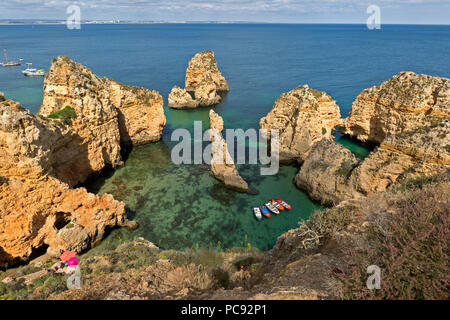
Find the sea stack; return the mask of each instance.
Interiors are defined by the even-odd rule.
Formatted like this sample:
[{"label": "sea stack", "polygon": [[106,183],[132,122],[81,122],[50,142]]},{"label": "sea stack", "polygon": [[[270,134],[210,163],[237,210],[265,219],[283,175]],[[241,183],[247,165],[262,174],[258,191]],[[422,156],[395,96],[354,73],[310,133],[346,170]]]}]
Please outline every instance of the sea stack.
[{"label": "sea stack", "polygon": [[223,125],[223,119],[217,113],[212,110],[211,109],[209,115],[210,121],[211,133],[210,137],[212,144],[211,155],[212,153],[211,168],[211,174],[218,180],[224,183],[225,187],[241,192],[251,192],[251,190],[246,182],[240,175],[236,168],[233,160],[228,151],[227,144],[222,135]]},{"label": "sea stack", "polygon": [[196,54],[191,60],[186,71],[185,84],[185,88],[183,89],[176,85],[172,90],[169,96],[169,107],[177,109],[189,109],[196,108],[200,106],[212,106],[218,104],[222,99],[220,94],[229,91],[228,83],[219,70],[215,56],[213,51],[208,50]]},{"label": "sea stack", "polygon": [[270,130],[279,130],[280,148],[280,162],[285,163],[291,163],[295,162],[302,163],[309,153],[313,145],[324,138],[331,139],[334,128],[340,124],[340,111],[338,106],[334,100],[324,92],[312,89],[304,85],[282,94],[275,102],[271,111],[264,117],[260,121],[260,127],[267,130],[270,138]]}]

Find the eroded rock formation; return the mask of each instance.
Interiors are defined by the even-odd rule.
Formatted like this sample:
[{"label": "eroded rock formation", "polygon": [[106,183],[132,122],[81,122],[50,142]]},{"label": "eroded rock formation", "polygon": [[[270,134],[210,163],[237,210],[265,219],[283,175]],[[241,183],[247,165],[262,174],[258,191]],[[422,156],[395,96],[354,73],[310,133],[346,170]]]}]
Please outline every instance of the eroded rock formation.
[{"label": "eroded rock formation", "polygon": [[366,196],[385,191],[398,182],[406,179],[430,176],[437,172],[450,167],[450,122],[446,120],[437,124],[389,136],[367,157],[359,163],[353,154],[347,149],[338,143],[324,140],[316,144],[305,161],[294,181],[299,188],[304,190],[314,199],[329,205],[334,205],[344,200]]},{"label": "eroded rock formation", "polygon": [[[59,57],[54,60],[45,80],[43,102],[38,114],[55,119],[59,121],[70,121],[71,129],[75,131],[78,147],[66,148],[63,153],[67,155],[56,165],[58,178],[73,186],[91,173],[102,169],[107,165],[116,167],[122,164],[120,152],[122,146],[131,144],[135,145],[153,141],[159,140],[166,121],[163,109],[163,99],[156,91],[123,85],[113,80],[99,77],[86,67],[72,61],[66,57]],[[73,112],[72,119],[67,119],[67,113]],[[86,152],[78,152],[81,148]]]},{"label": "eroded rock formation", "polygon": [[201,106],[210,106],[218,104],[222,99],[219,93],[229,91],[228,83],[222,75],[218,68],[216,59],[213,51],[208,50],[196,54],[191,60],[186,71],[185,85],[185,89],[175,86],[172,90],[169,96],[169,107],[177,109],[184,109],[195,108]]},{"label": "eroded rock formation", "polygon": [[331,140],[324,139],[314,144],[309,155],[304,162],[299,172],[294,179],[294,182],[298,188],[305,190],[312,199],[330,205],[335,204],[346,198],[355,198],[361,195],[355,189],[348,185],[348,179],[354,168],[358,165],[358,161],[351,151],[339,144]]},{"label": "eroded rock formation", "polygon": [[419,127],[432,125],[450,117],[450,79],[433,76],[417,74],[410,72],[402,72],[380,85],[365,90],[360,93],[353,104],[351,114],[342,122],[341,131],[355,137],[359,140],[380,144],[389,135],[411,130]]},{"label": "eroded rock formation", "polygon": [[101,79],[86,68],[65,57],[60,57],[54,60],[45,81],[43,103],[38,116],[33,115],[19,104],[0,95],[0,266],[6,266],[45,252],[57,256],[63,250],[74,250],[79,252],[89,248],[102,239],[106,228],[117,226],[137,227],[136,223],[127,220],[125,206],[110,195],[99,196],[89,193],[83,188],[71,189],[74,185],[83,180],[91,173],[103,169],[107,164],[116,167],[122,163],[121,146],[159,140],[165,121],[162,97],[155,91],[123,85],[110,79]]},{"label": "eroded rock formation", "polygon": [[247,183],[240,175],[236,168],[233,160],[228,151],[227,144],[221,133],[223,129],[223,120],[217,113],[212,110],[211,109],[209,114],[210,120],[211,134],[210,136],[212,144],[211,152],[212,156],[211,165],[211,173],[215,178],[224,183],[225,186],[231,189],[242,192],[251,192],[251,191]]},{"label": "eroded rock formation", "polygon": [[385,191],[400,181],[416,177],[427,177],[450,166],[450,79],[415,74],[410,72],[402,72],[380,85],[363,91],[356,99],[349,117],[344,120],[342,131],[362,141],[375,143],[379,146],[359,163],[351,152],[335,142],[329,141],[321,141],[315,145],[294,180],[297,186],[305,191],[314,199],[330,205],[336,204],[343,200],[365,196]]},{"label": "eroded rock formation", "polygon": [[0,103],[0,265],[4,266],[24,259],[48,247],[48,253],[58,255],[61,250],[85,250],[102,238],[106,227],[133,225],[126,219],[125,205],[107,194],[101,197],[88,193],[84,188],[72,189],[65,183],[56,178],[55,158],[65,150],[74,147],[74,134],[64,125],[54,124],[33,115],[14,101],[7,100]]},{"label": "eroded rock formation", "polygon": [[280,146],[280,161],[284,163],[297,162],[301,163],[306,158],[314,144],[324,138],[331,138],[332,131],[340,122],[340,111],[338,106],[334,100],[324,92],[318,91],[310,88],[306,85],[304,85],[282,94],[275,102],[272,110],[264,117],[260,121],[260,125],[261,129],[272,130],[279,130]]}]

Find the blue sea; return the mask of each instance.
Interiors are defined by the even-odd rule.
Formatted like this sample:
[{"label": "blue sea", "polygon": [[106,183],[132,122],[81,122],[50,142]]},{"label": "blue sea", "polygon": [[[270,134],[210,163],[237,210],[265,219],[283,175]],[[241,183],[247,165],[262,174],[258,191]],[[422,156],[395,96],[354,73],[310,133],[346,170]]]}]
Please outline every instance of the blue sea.
[{"label": "blue sea", "polygon": [[[315,89],[325,91],[337,101],[344,117],[350,111],[352,102],[363,89],[379,84],[401,71],[410,71],[450,78],[450,26],[383,25],[381,30],[368,30],[365,25],[221,24],[157,24],[152,25],[83,25],[81,30],[69,30],[62,26],[27,25],[21,26],[0,26],[0,47],[7,48],[10,60],[22,58],[36,67],[48,68],[53,57],[64,55],[92,69],[97,75],[109,77],[127,84],[158,90],[166,99],[173,85],[184,86],[185,72],[188,62],[195,53],[208,49],[214,51],[221,71],[228,81],[231,90],[222,103],[213,108],[223,116],[227,128],[258,128],[259,119],[266,115],[279,95],[305,83]],[[292,181],[299,169],[293,166],[282,166],[277,176],[260,176],[258,166],[240,166],[241,173],[259,195],[247,195],[228,190],[210,176],[208,165],[175,165],[171,162],[170,151],[174,144],[170,139],[172,131],[177,128],[192,129],[194,120],[203,120],[208,127],[208,107],[188,111],[165,108],[168,122],[160,142],[137,147],[130,153],[123,168],[109,172],[87,185],[89,190],[100,194],[110,193],[127,204],[129,216],[139,222],[140,228],[135,231],[120,229],[112,231],[101,246],[112,246],[136,236],[142,236],[164,248],[181,248],[199,246],[221,247],[250,246],[267,249],[274,245],[277,237],[323,207],[308,198],[306,194],[295,187]],[[43,78],[24,78],[20,68],[0,68],[0,89],[7,97],[18,101],[36,114],[42,100]],[[251,207],[280,196],[293,205],[293,211],[258,222],[253,217]],[[336,139],[349,148],[360,158],[366,156],[369,150],[338,134]]]}]

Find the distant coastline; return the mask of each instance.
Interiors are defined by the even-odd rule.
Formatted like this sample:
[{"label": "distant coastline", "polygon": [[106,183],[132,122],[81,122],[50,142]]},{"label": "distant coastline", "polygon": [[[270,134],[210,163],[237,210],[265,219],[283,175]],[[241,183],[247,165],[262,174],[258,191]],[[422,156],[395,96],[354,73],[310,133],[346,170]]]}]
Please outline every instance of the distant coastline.
[{"label": "distant coastline", "polygon": [[[84,25],[91,24],[243,24],[241,23],[250,24],[263,24],[267,22],[259,22],[237,21],[144,21],[110,20],[87,20],[79,22]],[[0,20],[0,25],[59,25],[66,24],[66,20],[42,20],[38,21],[10,20]]]},{"label": "distant coastline", "polygon": [[[274,24],[315,25],[364,25],[364,22],[358,23],[327,22],[276,22],[254,21],[149,21],[127,20],[84,20],[79,23],[83,25],[124,25],[128,24],[132,25],[165,24]],[[65,20],[28,20],[16,19],[10,20],[4,19],[0,19],[0,26],[11,25],[63,25],[68,22]],[[418,25],[441,26],[449,26],[450,24],[415,24],[393,23],[386,23],[383,25]]]}]

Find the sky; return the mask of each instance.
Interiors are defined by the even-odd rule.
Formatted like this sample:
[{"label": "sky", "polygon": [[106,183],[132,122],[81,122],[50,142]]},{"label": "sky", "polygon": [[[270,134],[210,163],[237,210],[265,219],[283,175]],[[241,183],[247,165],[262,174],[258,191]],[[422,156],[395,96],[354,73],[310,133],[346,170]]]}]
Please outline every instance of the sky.
[{"label": "sky", "polygon": [[450,24],[450,0],[81,0],[77,1],[65,0],[0,0],[0,19],[52,19],[65,20],[70,15],[65,12],[70,5],[78,5],[81,9],[81,20],[135,20],[168,21],[238,21],[284,23],[366,23],[369,16],[366,9],[371,5],[377,5],[380,9],[382,24]]}]

